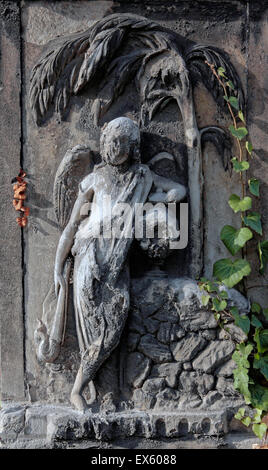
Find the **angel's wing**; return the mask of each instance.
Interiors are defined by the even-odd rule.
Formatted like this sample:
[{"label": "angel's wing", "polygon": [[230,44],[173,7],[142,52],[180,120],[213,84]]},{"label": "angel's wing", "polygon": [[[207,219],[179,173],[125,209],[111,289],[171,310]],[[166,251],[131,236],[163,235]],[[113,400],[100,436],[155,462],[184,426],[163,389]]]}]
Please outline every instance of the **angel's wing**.
[{"label": "angel's wing", "polygon": [[67,151],[59,166],[55,176],[53,196],[54,200],[54,206],[56,217],[61,229],[64,229],[67,224],[71,214],[72,209],[78,193],[79,184],[85,176],[92,172],[94,165],[94,157],[93,153],[89,148],[78,145]]}]

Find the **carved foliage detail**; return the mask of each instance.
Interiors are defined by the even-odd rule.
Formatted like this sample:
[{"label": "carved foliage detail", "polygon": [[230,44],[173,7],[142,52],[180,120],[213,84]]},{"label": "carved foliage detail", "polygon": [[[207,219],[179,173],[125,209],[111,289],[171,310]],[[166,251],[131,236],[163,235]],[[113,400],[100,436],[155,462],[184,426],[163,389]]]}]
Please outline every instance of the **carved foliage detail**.
[{"label": "carved foliage detail", "polygon": [[[98,81],[102,87],[105,80],[112,81],[112,96],[103,105],[99,100],[95,106],[96,120],[107,111],[116,98],[123,93],[126,86],[134,77],[141,96],[141,117],[143,122],[147,117],[151,120],[157,110],[164,107],[170,100],[174,99],[183,107],[183,99],[189,94],[190,79],[194,85],[200,79],[216,98],[223,102],[218,86],[213,75],[204,62],[208,61],[218,67],[223,66],[238,92],[241,109],[244,101],[240,80],[234,68],[223,52],[216,48],[210,46],[196,45],[187,47],[181,37],[163,28],[158,24],[136,15],[123,14],[108,16],[95,23],[86,31],[60,38],[48,46],[44,54],[32,70],[30,93],[30,104],[35,120],[39,125],[48,114],[49,110],[54,110],[62,116],[68,109],[70,97],[79,93],[87,86]],[[149,64],[150,73],[145,73]]]}]

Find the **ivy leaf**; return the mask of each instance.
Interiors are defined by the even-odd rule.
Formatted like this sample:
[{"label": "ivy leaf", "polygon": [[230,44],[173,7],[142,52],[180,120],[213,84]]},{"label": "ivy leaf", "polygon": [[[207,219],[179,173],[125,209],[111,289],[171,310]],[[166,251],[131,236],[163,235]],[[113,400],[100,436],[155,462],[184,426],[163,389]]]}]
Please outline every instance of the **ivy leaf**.
[{"label": "ivy leaf", "polygon": [[249,368],[250,366],[248,359],[248,357],[251,353],[253,349],[253,348],[252,344],[248,344],[246,345],[243,343],[236,345],[236,351],[233,353],[232,358],[236,363],[238,367]]},{"label": "ivy leaf", "polygon": [[263,313],[266,319],[268,320],[268,308],[264,308],[263,311]]},{"label": "ivy leaf", "polygon": [[256,412],[253,418],[254,422],[255,423],[259,423],[261,422],[262,410],[260,409],[256,409]]},{"label": "ivy leaf", "polygon": [[252,200],[249,196],[244,197],[241,201],[240,197],[235,194],[232,194],[229,199],[228,202],[229,205],[233,210],[236,213],[240,211],[246,211],[250,209],[252,204]]},{"label": "ivy leaf", "polygon": [[261,347],[259,337],[260,330],[258,327],[255,331],[254,338],[255,344],[256,342],[258,352],[260,353],[261,351]]},{"label": "ivy leaf", "polygon": [[265,378],[267,381],[268,379],[268,356],[266,355],[267,356],[262,356],[258,359],[254,359],[253,367],[256,369],[259,369],[262,374]]},{"label": "ivy leaf", "polygon": [[215,297],[213,300],[213,310],[215,310],[217,312],[223,311],[227,306],[227,302],[225,300],[221,300],[221,301]]},{"label": "ivy leaf", "polygon": [[236,314],[238,314],[238,308],[234,306],[235,307],[231,307],[230,309],[231,313],[235,315]]},{"label": "ivy leaf", "polygon": [[239,409],[235,415],[234,416],[236,419],[240,420],[244,417],[245,413],[245,408],[239,408]]},{"label": "ivy leaf", "polygon": [[239,109],[238,115],[239,119],[243,122],[245,123],[245,119],[242,111],[240,110]]},{"label": "ivy leaf", "polygon": [[252,153],[253,148],[252,144],[248,141],[246,141],[246,148],[249,154],[251,155]]},{"label": "ivy leaf", "polygon": [[258,242],[258,247],[260,263],[260,268],[259,270],[262,275],[263,275],[265,270],[268,259],[268,241]]},{"label": "ivy leaf", "polygon": [[254,339],[257,345],[258,352],[260,353],[264,353],[268,351],[268,330],[266,329],[262,330],[264,329],[257,328],[254,335]]},{"label": "ivy leaf", "polygon": [[222,259],[216,262],[213,267],[213,275],[223,282],[227,287],[231,288],[243,279],[243,277],[247,276],[251,273],[251,268],[249,262],[244,259],[240,259],[233,261],[228,258],[226,259]]},{"label": "ivy leaf", "polygon": [[252,315],[251,322],[251,324],[257,328],[262,328],[263,326],[261,322],[259,320],[255,315]]},{"label": "ivy leaf", "polygon": [[224,98],[227,102],[231,104],[231,106],[237,110],[239,110],[239,106],[238,99],[236,97],[232,96],[228,97],[227,95],[224,95]]},{"label": "ivy leaf", "polygon": [[253,346],[250,344],[245,345],[243,343],[236,346],[236,351],[233,353],[232,358],[237,364],[237,368],[233,370],[234,382],[234,388],[240,391],[244,396],[246,404],[251,403],[251,394],[249,388],[250,381],[249,374],[248,370],[250,366],[248,359],[249,354],[252,352]]},{"label": "ivy leaf", "polygon": [[250,330],[250,322],[249,318],[245,315],[240,316],[238,313],[232,312],[232,314],[235,320],[235,325],[239,327],[247,336]]},{"label": "ivy leaf", "polygon": [[253,424],[252,429],[255,434],[259,439],[263,439],[264,435],[265,436],[267,429],[267,425],[264,423],[258,424],[254,423],[256,424]]},{"label": "ivy leaf", "polygon": [[236,97],[232,96],[229,99],[229,104],[230,102],[231,106],[237,110],[239,110],[239,106],[238,99]]},{"label": "ivy leaf", "polygon": [[268,388],[264,387],[263,386],[258,384],[253,384],[255,385],[250,385],[251,401],[253,407],[264,411],[268,411]]},{"label": "ivy leaf", "polygon": [[232,161],[234,170],[237,172],[242,172],[248,170],[250,165],[248,161],[238,161],[236,157],[235,157],[230,161]]},{"label": "ivy leaf", "polygon": [[220,237],[224,244],[233,256],[242,248],[245,246],[246,242],[252,238],[253,236],[252,231],[247,228],[244,227],[237,230],[233,227],[229,225],[225,225],[221,231]]},{"label": "ivy leaf", "polygon": [[255,178],[252,178],[248,180],[249,189],[251,193],[252,194],[257,197],[259,197],[259,189],[260,185],[259,180]]},{"label": "ivy leaf", "polygon": [[261,313],[261,308],[260,304],[259,304],[255,302],[253,304],[252,302],[251,308],[251,312],[256,313]]},{"label": "ivy leaf", "polygon": [[222,299],[228,299],[228,295],[226,291],[221,291],[220,290],[219,295]]},{"label": "ivy leaf", "polygon": [[203,306],[207,306],[209,302],[210,298],[210,296],[208,295],[202,295],[201,301],[202,299],[202,304]]},{"label": "ivy leaf", "polygon": [[233,373],[234,379],[234,388],[242,393],[244,397],[246,404],[249,404],[251,400],[249,388],[249,380],[248,369],[246,368],[236,368],[238,369],[234,369]]},{"label": "ivy leaf", "polygon": [[255,212],[251,212],[244,216],[243,220],[245,224],[246,225],[253,229],[254,231],[260,235],[262,235],[262,231],[261,216],[259,213]]},{"label": "ivy leaf", "polygon": [[248,416],[244,418],[240,421],[244,424],[244,425],[248,427],[251,423],[251,418]]},{"label": "ivy leaf", "polygon": [[217,70],[218,75],[222,77],[227,78],[225,75],[225,69],[223,67],[219,67]]},{"label": "ivy leaf", "polygon": [[248,133],[247,129],[244,127],[240,127],[236,128],[232,125],[230,125],[229,128],[230,131],[233,136],[239,140],[242,140]]},{"label": "ivy leaf", "polygon": [[206,290],[209,292],[214,292],[218,293],[219,291],[218,287],[214,282],[210,281],[209,280],[206,284]]},{"label": "ivy leaf", "polygon": [[259,352],[264,352],[268,351],[268,329],[263,329],[265,330],[261,330],[259,334],[259,340],[261,348],[261,351]]},{"label": "ivy leaf", "polygon": [[230,80],[229,79],[226,83],[227,86],[233,90],[235,90],[235,88],[233,82]]}]

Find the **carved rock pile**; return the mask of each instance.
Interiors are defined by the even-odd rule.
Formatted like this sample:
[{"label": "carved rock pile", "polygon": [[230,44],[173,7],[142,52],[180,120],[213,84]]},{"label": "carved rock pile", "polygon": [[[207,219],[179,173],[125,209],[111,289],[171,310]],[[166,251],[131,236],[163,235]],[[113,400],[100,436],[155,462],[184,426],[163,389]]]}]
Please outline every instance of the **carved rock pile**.
[{"label": "carved rock pile", "polygon": [[[140,410],[164,410],[173,411],[192,408],[219,408],[224,404],[234,404],[242,399],[233,386],[232,372],[235,366],[231,358],[235,345],[234,339],[243,340],[243,332],[232,323],[228,325],[230,335],[219,327],[212,311],[208,311],[202,306],[200,290],[196,281],[187,278],[173,279],[143,279],[132,280],[132,305],[129,315],[126,344],[127,352],[124,364],[124,381],[135,407]],[[248,302],[237,290],[228,289],[229,305],[237,305],[241,314],[248,310]]]}]

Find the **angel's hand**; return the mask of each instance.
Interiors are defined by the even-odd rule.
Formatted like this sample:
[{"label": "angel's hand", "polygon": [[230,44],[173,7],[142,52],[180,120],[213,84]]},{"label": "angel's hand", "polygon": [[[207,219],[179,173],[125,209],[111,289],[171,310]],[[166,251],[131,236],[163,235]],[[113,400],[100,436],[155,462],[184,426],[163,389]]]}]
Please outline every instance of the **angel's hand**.
[{"label": "angel's hand", "polygon": [[186,188],[183,186],[178,184],[177,187],[172,189],[167,192],[165,202],[168,203],[175,203],[180,201],[184,199],[186,195]]},{"label": "angel's hand", "polygon": [[60,289],[60,288],[64,290],[65,288],[65,281],[62,274],[56,271],[55,270],[54,279],[55,289],[55,293],[56,297],[58,296]]}]

